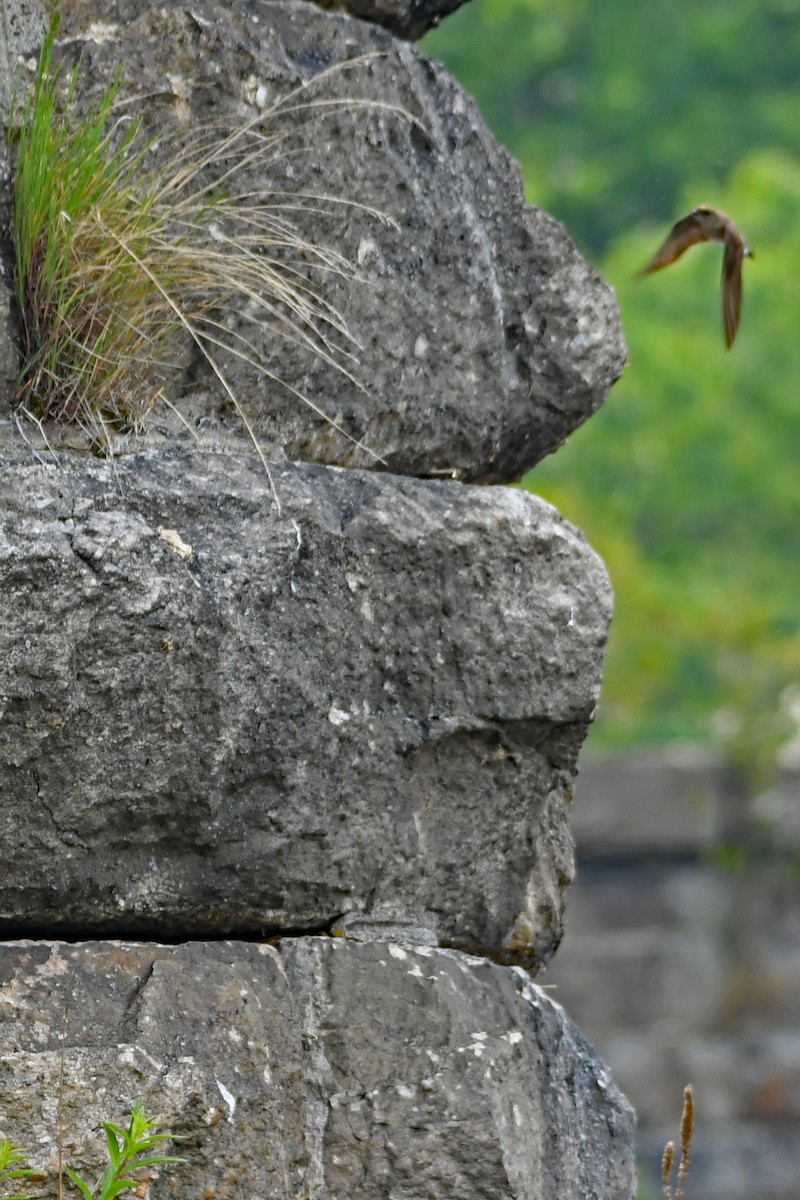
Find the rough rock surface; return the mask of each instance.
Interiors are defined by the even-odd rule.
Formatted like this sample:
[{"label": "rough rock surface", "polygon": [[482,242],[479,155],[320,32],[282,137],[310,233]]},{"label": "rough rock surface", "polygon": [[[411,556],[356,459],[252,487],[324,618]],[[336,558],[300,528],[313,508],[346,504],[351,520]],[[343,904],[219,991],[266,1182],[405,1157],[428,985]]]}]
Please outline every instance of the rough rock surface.
[{"label": "rough rock surface", "polygon": [[[597,701],[611,590],[601,563],[574,529],[547,505],[521,492],[290,463],[263,468],[197,359],[180,379],[187,418],[204,426],[204,441],[157,414],[144,449],[124,437],[116,461],[28,447],[0,424],[0,932],[44,940],[0,944],[0,1136],[32,1149],[53,1198],[59,1139],[67,1160],[94,1178],[106,1119],[124,1120],[136,1098],[184,1138],[186,1164],[142,1185],[156,1197],[206,1200],[632,1200],[632,1113],[580,1034],[518,967],[468,957],[461,950],[538,970],[560,938],[573,854],[568,821],[577,754]],[[515,478],[597,409],[625,359],[613,293],[583,261],[560,226],[537,209],[525,209],[516,166],[493,141],[468,97],[436,66],[387,32],[299,0],[64,0],[61,50],[68,63],[83,57],[84,104],[97,99],[122,67],[122,105],[143,113],[144,135],[167,129],[176,133],[240,127],[299,89],[270,124],[287,137],[270,170],[235,177],[231,188],[329,198],[294,214],[300,233],[345,253],[356,275],[331,275],[324,295],[347,318],[360,358],[350,379],[266,329],[260,345],[269,367],[405,476],[449,474],[468,481]],[[281,387],[234,360],[224,365],[260,438],[294,457],[359,467],[375,460]],[[16,69],[30,70],[43,9],[12,0],[0,12],[0,116]],[[10,254],[0,235],[0,407],[17,371],[7,306]],[[452,0],[375,0],[406,38]],[[52,942],[57,937],[159,937],[181,945]],[[171,131],[149,151],[148,163],[170,159],[177,147]],[[225,312],[232,333],[248,328],[246,313]],[[8,170],[0,160],[0,206],[8,206]]]},{"label": "rough rock surface", "polygon": [[[19,369],[19,357],[16,338],[16,328],[12,307],[13,293],[2,278],[0,278],[0,411],[7,413],[13,398]],[[0,162],[0,172],[3,167]]]},{"label": "rough rock surface", "polygon": [[429,30],[440,23],[443,17],[459,8],[466,0],[313,0],[323,8],[343,8],[355,16],[384,26],[397,36],[412,40],[420,38]]},{"label": "rough rock surface", "polygon": [[341,914],[367,912],[428,926],[445,942],[538,965],[557,943],[572,860],[567,818],[577,754],[597,699],[611,594],[603,566],[578,531],[530,494],[291,464],[272,470],[283,513],[278,518],[258,459],[177,449],[108,462],[68,458],[44,466],[19,451],[0,458],[0,694],[0,792],[4,800],[0,924],[7,934],[62,929],[174,937],[329,927]]},{"label": "rough rock surface", "polygon": [[0,1123],[5,1134],[35,1149],[35,1164],[48,1174],[43,1194],[54,1197],[59,1094],[63,1090],[64,1157],[94,1178],[102,1156],[101,1120],[120,1119],[137,1098],[186,1139],[178,1149],[187,1161],[154,1182],[151,1197],[313,1197],[317,1200],[415,1200],[501,1198],[630,1200],[635,1191],[632,1149],[633,1116],[601,1063],[561,1009],[517,969],[500,967],[450,951],[390,944],[361,945],[340,939],[301,938],[273,946],[233,942],[176,946],[37,943],[0,944]]},{"label": "rough rock surface", "polygon": [[[377,27],[299,0],[250,0],[231,8],[200,0],[189,7],[174,0],[145,9],[135,0],[63,0],[63,44],[69,62],[82,55],[84,97],[97,99],[122,68],[123,96],[142,111],[148,131],[170,129],[159,150],[170,161],[175,155],[173,136],[184,142],[212,119],[237,128],[298,87],[312,107],[271,118],[269,128],[288,135],[271,169],[237,176],[231,188],[301,192],[355,201],[292,214],[304,236],[340,251],[355,267],[356,277],[329,275],[317,283],[344,318],[360,348],[352,368],[356,383],[295,342],[244,326],[276,376],[300,392],[373,452],[358,448],[286,388],[266,380],[238,358],[225,362],[225,371],[260,436],[295,459],[374,467],[377,453],[391,472],[490,481],[516,479],[596,410],[621,370],[625,355],[614,295],[553,218],[524,204],[518,168],[485,127],[474,103],[440,66]],[[210,371],[200,359],[185,382],[195,398],[213,387]],[[378,208],[392,223],[383,222],[358,205]]]},{"label": "rough rock surface", "polygon": [[36,0],[3,0],[0,10],[0,117],[4,126],[14,92],[16,71],[19,57],[34,52],[45,26],[44,5]]}]

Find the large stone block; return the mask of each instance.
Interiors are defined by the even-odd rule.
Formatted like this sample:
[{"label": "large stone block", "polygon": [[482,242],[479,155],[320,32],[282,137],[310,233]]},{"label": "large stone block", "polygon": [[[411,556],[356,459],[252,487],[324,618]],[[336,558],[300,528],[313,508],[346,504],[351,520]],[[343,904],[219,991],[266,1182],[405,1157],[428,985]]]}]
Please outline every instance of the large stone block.
[{"label": "large stone block", "polygon": [[120,1120],[137,1099],[185,1139],[178,1149],[187,1161],[155,1179],[152,1197],[313,1197],[317,1200],[415,1200],[501,1198],[631,1200],[635,1192],[632,1112],[600,1062],[564,1013],[519,970],[428,947],[301,938],[274,947],[249,943],[192,944],[174,947],[104,943],[82,945],[9,943],[0,946],[0,1117],[3,1133],[30,1149],[45,1178],[39,1192],[54,1197],[59,1116],[63,1126],[65,1159],[94,1178],[103,1157],[102,1120]]},{"label": "large stone block", "polygon": [[[356,361],[344,360],[353,378],[336,370],[295,337],[280,336],[272,322],[259,329],[230,302],[219,317],[233,335],[245,334],[273,376],[268,380],[240,358],[222,356],[224,372],[259,436],[298,459],[372,468],[378,455],[393,473],[490,481],[513,480],[553,449],[600,405],[626,360],[614,294],[551,216],[525,205],[518,167],[487,129],[473,101],[441,67],[380,28],[299,0],[257,0],[226,7],[205,0],[144,6],[136,0],[63,0],[61,49],[70,63],[82,57],[79,94],[88,105],[121,73],[121,110],[141,114],[147,133],[163,135],[146,160],[172,166],[179,146],[264,118],[266,134],[282,137],[272,160],[233,174],[226,187],[273,203],[307,241],[329,247],[353,264],[354,275],[329,271],[320,279],[294,255],[303,286],[315,286],[350,329]],[[208,399],[217,384],[199,356],[182,382],[189,392],[180,402],[191,419],[207,422],[209,404],[223,423],[241,429],[226,397]],[[299,392],[370,451],[359,447],[294,393]],[[263,115],[291,93],[295,100],[270,118]]]},{"label": "large stone block", "polygon": [[557,944],[573,859],[568,817],[577,754],[596,704],[611,601],[605,569],[580,534],[544,502],[516,489],[486,489],[301,465],[272,467],[281,515],[257,457],[173,448],[107,462],[66,456],[44,463],[7,444],[0,474],[0,786],[3,802],[0,926],[8,933],[50,931],[178,937],[329,928],[347,914],[413,922],[449,944],[539,966]]}]

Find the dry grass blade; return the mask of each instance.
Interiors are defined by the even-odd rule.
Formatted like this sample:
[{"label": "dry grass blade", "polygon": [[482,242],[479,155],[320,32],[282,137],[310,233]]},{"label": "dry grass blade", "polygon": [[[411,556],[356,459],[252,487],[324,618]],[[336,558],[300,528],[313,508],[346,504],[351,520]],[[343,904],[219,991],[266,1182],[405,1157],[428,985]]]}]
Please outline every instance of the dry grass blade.
[{"label": "dry grass blade", "polygon": [[677,1200],[684,1200],[685,1194],[685,1187],[689,1171],[690,1151],[694,1125],[694,1113],[693,1090],[690,1084],[684,1088],[683,1101],[683,1107],[681,1125],[681,1143],[682,1153],[678,1173],[678,1183]]},{"label": "dry grass blade", "polygon": [[204,341],[196,332],[178,306],[161,287],[155,277],[151,276],[146,265],[135,258],[135,253],[130,247],[127,251],[150,278],[168,306],[172,309],[178,322],[186,329],[208,361],[211,368],[226,393],[234,404],[259,456],[268,478],[276,503],[279,516],[281,511],[280,502],[269,466],[256,436],[232,389],[214,359],[208,352]]},{"label": "dry grass blade", "polygon": [[694,1109],[693,1090],[690,1084],[684,1088],[680,1131],[681,1157],[678,1169],[677,1192],[673,1192],[671,1178],[675,1155],[675,1143],[670,1140],[666,1143],[662,1158],[661,1171],[662,1185],[664,1200],[685,1200],[685,1190],[689,1172],[691,1144],[694,1126]]},{"label": "dry grass blade", "polygon": [[672,1200],[671,1176],[674,1157],[675,1145],[673,1141],[668,1141],[665,1146],[662,1158],[662,1184],[664,1200]]}]

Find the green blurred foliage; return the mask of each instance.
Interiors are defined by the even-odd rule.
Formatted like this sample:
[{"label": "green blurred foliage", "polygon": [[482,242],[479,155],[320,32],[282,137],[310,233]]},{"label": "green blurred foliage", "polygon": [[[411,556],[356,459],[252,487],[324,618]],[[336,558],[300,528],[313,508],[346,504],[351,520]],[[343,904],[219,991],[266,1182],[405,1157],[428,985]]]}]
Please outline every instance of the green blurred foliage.
[{"label": "green blurred foliage", "polygon": [[[530,474],[525,482],[583,527],[609,566],[616,591],[616,621],[608,658],[601,731],[606,741],[627,743],[680,737],[722,741],[749,769],[760,772],[793,728],[780,703],[787,687],[800,677],[800,397],[797,386],[800,277],[790,266],[800,260],[800,171],[792,158],[772,150],[747,157],[712,199],[737,215],[758,256],[746,263],[742,329],[733,351],[723,349],[719,299],[720,247],[700,246],[665,273],[637,281],[634,274],[660,242],[664,229],[636,230],[614,241],[603,268],[618,290],[631,363],[602,410],[555,455]],[[696,193],[686,193],[677,207],[688,211]]]},{"label": "green blurred foliage", "polygon": [[675,212],[685,181],[702,179],[719,186],[744,152],[777,145],[800,154],[800,2],[796,0],[700,0],[684,5],[652,0],[471,0],[427,37],[422,46],[430,56],[442,58],[479,103],[489,124],[522,162],[529,198],[563,220],[584,251],[598,255],[613,237],[644,217],[667,221]]},{"label": "green blurred foliage", "polygon": [[[611,1],[601,6],[577,0],[472,0],[461,23],[450,17],[424,48],[451,63],[525,167],[529,200],[554,210],[590,246],[607,248],[595,261],[618,291],[631,362],[604,406],[558,453],[531,472],[524,482],[582,527],[609,567],[617,596],[596,745],[619,746],[681,738],[720,744],[753,777],[769,769],[779,745],[798,730],[791,711],[800,693],[800,352],[800,3],[699,0],[676,17],[674,4]],[[720,246],[699,246],[669,270],[639,281],[635,277],[678,216],[705,201],[733,213],[757,256],[746,261],[742,326],[733,350],[724,348],[719,300]],[[585,190],[559,176],[559,155],[575,154]],[[556,104],[553,80],[564,73],[577,84]]]}]

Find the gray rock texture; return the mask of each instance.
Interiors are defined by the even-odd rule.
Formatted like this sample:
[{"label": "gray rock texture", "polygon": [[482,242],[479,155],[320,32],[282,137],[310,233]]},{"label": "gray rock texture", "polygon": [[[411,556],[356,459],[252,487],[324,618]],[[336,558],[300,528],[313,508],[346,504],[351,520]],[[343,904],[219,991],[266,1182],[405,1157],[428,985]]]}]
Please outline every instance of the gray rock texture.
[{"label": "gray rock texture", "polygon": [[[356,272],[314,280],[328,302],[343,316],[359,348],[350,379],[303,346],[225,314],[235,333],[245,330],[277,379],[300,392],[371,452],[357,446],[284,386],[261,376],[239,359],[225,360],[224,370],[260,437],[292,457],[349,466],[376,466],[376,454],[393,473],[487,481],[513,480],[555,447],[600,405],[626,358],[613,291],[583,259],[556,220],[524,204],[518,167],[487,130],[473,102],[443,70],[385,31],[340,13],[326,13],[305,0],[255,1],[224,8],[207,0],[145,7],[132,0],[64,0],[62,44],[69,63],[82,56],[81,90],[95,101],[122,68],[122,101],[144,116],[146,132],[164,131],[159,152],[166,162],[212,120],[225,129],[240,127],[300,87],[304,109],[290,104],[267,124],[286,136],[272,166],[236,175],[231,190],[321,195],[354,203],[326,203],[291,214],[303,236],[343,253]],[[187,411],[212,387],[212,375],[201,359],[189,371]]]},{"label": "gray rock texture", "polygon": [[550,507],[520,490],[489,489],[308,466],[273,468],[282,514],[277,516],[264,470],[256,458],[176,449],[120,459],[114,464],[75,458],[44,466],[23,452],[0,459],[0,693],[0,792],[4,800],[0,925],[6,932],[72,930],[178,937],[326,928],[348,912],[430,927],[442,941],[536,966],[548,958],[558,939],[573,855],[567,822],[576,758],[597,698],[610,606],[608,577],[581,535]]},{"label": "gray rock texture", "polygon": [[[180,1136],[186,1164],[142,1180],[140,1195],[211,1200],[481,1200],[632,1200],[632,1112],[564,1012],[530,981],[557,947],[574,863],[568,821],[578,754],[597,701],[612,599],[605,569],[579,533],[546,504],[521,491],[460,484],[514,480],[599,407],[625,361],[614,295],[551,217],[524,205],[518,169],[487,131],[473,103],[441,69],[381,27],[298,0],[140,4],[134,0],[63,0],[59,54],[67,67],[81,59],[80,105],[91,105],[120,73],[116,115],[141,114],[149,167],[173,165],[180,147],[245,127],[280,138],[273,159],[233,172],[225,188],[277,203],[301,236],[343,255],[352,268],[320,277],[288,248],[262,249],[277,271],[296,270],[345,321],[359,350],[345,373],[270,327],[253,334],[247,310],[233,302],[216,311],[224,337],[251,336],[270,378],[234,356],[220,363],[271,464],[256,455],[233,404],[214,395],[212,372],[189,342],[175,348],[170,393],[184,420],[154,409],[148,434],[121,430],[110,462],[88,455],[86,436],[10,421],[16,365],[9,241],[0,239],[0,935],[41,939],[0,943],[0,1135],[34,1152],[38,1195],[54,1200],[59,1153],[93,1179],[100,1167],[103,1119],[124,1122],[136,1099]],[[0,12],[0,114],[5,122],[13,74],[30,81],[43,9],[14,0]],[[348,7],[412,38],[456,0],[348,0]],[[9,208],[9,156],[0,162],[0,207]]]},{"label": "gray rock texture", "polygon": [[0,278],[0,411],[7,413],[13,399],[19,368],[19,356],[13,307],[13,292]]},{"label": "gray rock texture", "polygon": [[384,26],[397,36],[411,40],[419,39],[429,30],[440,23],[443,17],[459,8],[466,0],[313,0],[325,9],[343,8],[354,16]]},{"label": "gray rock texture", "polygon": [[0,10],[0,125],[5,126],[16,84],[16,73],[20,60],[36,53],[45,25],[45,5],[37,0],[3,0]]},{"label": "gray rock texture", "polygon": [[449,951],[389,944],[360,945],[340,939],[299,938],[273,946],[234,942],[184,945],[16,943],[0,945],[0,1121],[5,1134],[35,1149],[35,1163],[44,1176],[37,1193],[55,1197],[59,1093],[61,1098],[65,1158],[93,1179],[102,1162],[101,1120],[121,1120],[137,1098],[185,1138],[178,1149],[187,1161],[156,1178],[148,1194],[157,1197],[313,1197],[317,1200],[428,1200],[460,1198],[630,1200],[635,1191],[631,1110],[565,1013],[519,971]]}]

